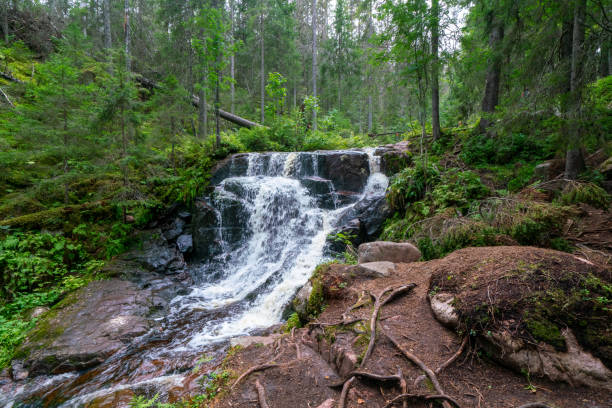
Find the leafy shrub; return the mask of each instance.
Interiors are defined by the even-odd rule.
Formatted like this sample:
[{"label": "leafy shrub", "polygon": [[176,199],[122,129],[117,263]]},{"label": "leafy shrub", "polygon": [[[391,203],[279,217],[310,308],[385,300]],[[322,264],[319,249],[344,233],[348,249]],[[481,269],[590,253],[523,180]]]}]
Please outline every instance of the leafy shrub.
[{"label": "leafy shrub", "polygon": [[527,186],[533,177],[536,164],[523,164],[518,170],[515,174],[515,177],[510,180],[507,185],[508,191],[512,192],[516,192]]},{"label": "leafy shrub", "polygon": [[516,134],[512,133],[507,133],[493,137],[483,134],[473,135],[465,142],[460,156],[462,160],[469,164],[504,164],[521,160],[526,161],[530,161],[548,158],[555,149],[549,145],[547,140],[531,137],[521,133]]},{"label": "leafy shrub", "polygon": [[430,163],[426,165],[422,162],[413,167],[406,168],[392,177],[390,181],[387,195],[387,199],[392,209],[397,211],[404,210],[409,203],[415,202],[424,198],[427,189],[432,187],[438,183],[440,179],[440,173],[436,166]]},{"label": "leafy shrub", "polygon": [[443,173],[439,184],[435,186],[431,194],[435,207],[440,208],[455,207],[459,209],[463,212],[467,211],[472,201],[483,198],[489,194],[489,190],[482,182],[478,174],[471,171],[459,171],[453,169]]}]

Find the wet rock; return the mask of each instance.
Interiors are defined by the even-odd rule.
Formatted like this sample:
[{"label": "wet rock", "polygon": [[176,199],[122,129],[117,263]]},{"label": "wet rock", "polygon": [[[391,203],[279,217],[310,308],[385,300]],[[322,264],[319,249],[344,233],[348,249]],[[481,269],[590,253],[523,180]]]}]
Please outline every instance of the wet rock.
[{"label": "wet rock", "polygon": [[331,209],[335,208],[332,182],[329,180],[314,176],[310,177],[306,177],[300,180],[301,183],[317,201],[319,207]]},{"label": "wet rock", "polygon": [[185,234],[181,235],[177,238],[176,243],[178,248],[181,253],[189,253],[192,251],[193,247],[193,239],[192,235],[188,234]]},{"label": "wet rock", "polygon": [[301,320],[305,321],[309,320],[307,310],[308,302],[313,289],[312,284],[309,280],[297,293],[293,301],[293,310],[297,313]]},{"label": "wet rock", "polygon": [[237,346],[246,347],[256,344],[268,345],[272,344],[281,337],[281,334],[272,334],[267,336],[245,336],[237,337],[230,339],[230,345],[233,347]]},{"label": "wet rock", "polygon": [[579,385],[606,389],[612,392],[612,372],[598,359],[581,347],[570,329],[561,331],[567,346],[567,351],[557,351],[550,344],[540,343],[536,346],[526,344],[523,340],[517,338],[507,331],[492,332],[490,336],[481,337],[482,342],[494,358],[502,364],[512,368],[519,372],[528,372],[532,376],[544,376],[554,381],[562,381],[574,386]]},{"label": "wet rock", "polygon": [[164,238],[169,241],[171,241],[175,239],[180,235],[181,235],[184,230],[185,225],[185,221],[181,218],[176,218],[172,223],[169,228],[169,229],[164,232]]},{"label": "wet rock", "polygon": [[441,323],[446,326],[453,328],[457,327],[459,323],[459,317],[456,310],[453,305],[455,298],[452,294],[446,293],[438,293],[430,297],[430,304],[434,317]]},{"label": "wet rock", "polygon": [[364,263],[382,261],[387,261],[397,263],[407,263],[417,261],[421,256],[420,251],[413,245],[409,243],[399,243],[383,241],[376,241],[373,242],[361,244],[358,249],[358,259],[360,264]]},{"label": "wet rock", "polygon": [[347,191],[339,191],[335,192],[335,200],[338,207],[346,206],[355,202],[360,198],[360,194],[355,192]]},{"label": "wet rock", "polygon": [[29,376],[29,372],[24,366],[23,362],[18,360],[15,360],[11,362],[11,364],[10,371],[12,379],[15,381],[19,381],[24,380]]},{"label": "wet rock", "polygon": [[232,155],[218,162],[211,170],[211,174],[210,185],[216,185],[225,179],[232,176],[242,176],[246,175],[248,167],[248,153],[241,153]]},{"label": "wet rock", "polygon": [[147,269],[159,273],[174,273],[184,267],[184,261],[182,256],[178,251],[175,245],[169,244],[163,236],[159,229],[150,231],[143,231],[137,239],[141,243],[133,249],[121,255],[119,258],[128,261],[132,261],[138,263]]},{"label": "wet rock", "polygon": [[369,175],[369,159],[366,153],[355,151],[341,151],[337,152],[323,152],[318,154],[318,161],[317,166],[320,177],[331,180],[336,191],[343,190],[357,192],[362,192],[367,182]]},{"label": "wet rock", "polygon": [[186,221],[192,220],[191,219],[192,215],[189,211],[183,210],[181,211],[179,211],[177,215],[182,219]]},{"label": "wet rock", "polygon": [[195,210],[192,223],[193,255],[199,259],[206,259],[219,253],[221,250],[220,242],[218,242],[218,232],[217,228],[218,220],[215,209],[203,200],[199,200],[195,202]]},{"label": "wet rock", "polygon": [[347,239],[353,246],[357,246],[365,240],[365,235],[361,221],[358,218],[354,218],[343,223],[335,232],[335,233],[327,237],[325,252],[328,255],[342,253],[346,250],[347,244],[342,240],[335,238],[340,234]]},{"label": "wet rock", "polygon": [[384,223],[389,216],[391,216],[392,212],[384,196],[367,196],[356,204],[353,209],[363,226],[366,240],[374,240],[382,231]]},{"label": "wet rock", "polygon": [[394,263],[386,261],[380,261],[378,262],[371,262],[359,264],[354,266],[352,270],[356,275],[371,278],[376,278],[387,277],[391,275],[397,269]]},{"label": "wet rock", "polygon": [[93,367],[127,345],[133,338],[145,334],[151,326],[148,317],[153,307],[150,290],[140,290],[134,283],[116,279],[95,281],[69,295],[40,319],[16,354],[23,362],[23,366],[31,375],[48,374],[56,374]]}]

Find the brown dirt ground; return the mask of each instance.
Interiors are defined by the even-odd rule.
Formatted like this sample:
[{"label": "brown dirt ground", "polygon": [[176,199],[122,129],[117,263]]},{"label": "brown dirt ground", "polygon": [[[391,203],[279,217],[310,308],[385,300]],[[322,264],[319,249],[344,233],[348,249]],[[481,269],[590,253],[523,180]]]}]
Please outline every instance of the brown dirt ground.
[{"label": "brown dirt ground", "polygon": [[[325,278],[327,307],[316,322],[338,322],[345,310],[356,302],[363,290],[378,294],[384,288],[390,285],[397,286],[412,282],[418,285],[413,291],[390,302],[381,309],[375,349],[363,370],[378,374],[393,375],[399,366],[408,384],[408,392],[430,394],[435,393],[425,381],[416,387],[413,381],[423,373],[404,358],[380,332],[381,327],[397,339],[407,349],[416,355],[433,371],[454,354],[461,342],[457,334],[439,324],[432,315],[427,298],[430,279],[436,263],[423,263],[399,264],[394,276],[370,280],[353,276],[349,267],[335,264],[329,270]],[[326,333],[308,327],[296,330],[293,337],[288,334],[274,346],[249,346],[226,360],[225,367],[233,372],[235,378],[249,368],[273,360],[283,366],[251,374],[232,391],[225,394],[213,403],[213,407],[259,407],[254,385],[257,378],[263,384],[270,407],[315,408],[329,397],[338,401],[341,389],[328,387],[338,381],[334,365],[327,362],[314,349],[321,349],[321,343],[336,339],[336,344],[353,343],[353,351],[359,356],[365,349],[365,343],[349,328]],[[472,346],[456,361],[438,376],[444,391],[458,401],[462,407],[516,407],[529,402],[545,402],[552,407],[612,407],[612,392],[574,387],[537,378],[531,378],[532,391],[526,387],[529,383],[525,377],[487,360]],[[398,387],[356,380],[348,395],[348,407],[381,407],[400,392]],[[368,322],[373,309],[371,302],[349,313],[351,317],[359,317]],[[302,360],[297,360],[296,343],[300,346]],[[411,407],[426,406],[410,403]]]}]

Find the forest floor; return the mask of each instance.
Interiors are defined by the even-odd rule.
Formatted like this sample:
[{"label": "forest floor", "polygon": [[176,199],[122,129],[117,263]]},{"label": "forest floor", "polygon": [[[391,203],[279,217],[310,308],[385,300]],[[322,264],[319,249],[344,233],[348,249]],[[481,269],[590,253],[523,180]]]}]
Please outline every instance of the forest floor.
[{"label": "forest floor", "polygon": [[[413,283],[417,285],[413,290],[394,299],[381,308],[373,353],[358,371],[392,377],[400,369],[407,382],[406,392],[417,395],[440,394],[428,379],[415,386],[415,380],[424,372],[408,361],[387,336],[394,338],[403,348],[419,358],[430,370],[436,370],[461,349],[462,339],[456,332],[441,325],[432,314],[427,295],[431,276],[442,260],[397,265],[396,272],[388,277],[372,279],[353,277],[350,265],[332,265],[324,279],[324,284],[331,296],[326,296],[326,308],[319,318],[308,326],[286,334],[272,345],[255,344],[231,354],[224,364],[224,369],[237,374],[245,372],[251,367],[272,362],[278,365],[254,373],[245,378],[213,406],[218,407],[258,407],[258,397],[255,382],[262,384],[269,407],[383,407],[402,392],[397,380],[377,381],[359,375],[348,391],[345,405],[336,405],[341,399],[342,380],[354,374],[352,365],[361,363],[369,334],[368,324],[358,323],[345,326],[338,325],[351,305],[359,304],[360,293],[379,294],[385,288]],[[470,335],[465,349],[458,358],[437,375],[441,388],[462,407],[518,407],[526,403],[542,402],[551,407],[603,407],[612,405],[612,392],[572,386],[519,374],[492,362]],[[351,321],[369,322],[372,311],[372,303],[367,303],[344,316]],[[496,255],[490,248],[472,248],[463,261],[470,264]],[[322,405],[328,399],[336,400],[334,404]],[[520,258],[524,251],[517,250],[515,256]]]}]

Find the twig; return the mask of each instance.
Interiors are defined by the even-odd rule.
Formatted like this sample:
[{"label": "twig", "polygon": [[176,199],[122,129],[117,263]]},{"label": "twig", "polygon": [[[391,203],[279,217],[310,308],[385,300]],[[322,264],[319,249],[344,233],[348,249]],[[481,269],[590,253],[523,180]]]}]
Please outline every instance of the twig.
[{"label": "twig", "polygon": [[461,408],[458,402],[451,397],[444,395],[431,395],[409,394],[405,393],[400,395],[396,397],[384,406],[384,408],[390,408],[395,404],[401,401],[407,401],[413,399],[417,399],[426,401],[441,400],[445,403],[449,403],[457,408]]},{"label": "twig", "polygon": [[419,367],[423,371],[427,374],[431,381],[438,394],[445,395],[445,393],[437,378],[436,374],[428,367],[416,356],[405,349],[399,344],[397,340],[390,335],[384,330],[382,330],[383,334],[393,343],[395,347],[399,349],[405,357]]},{"label": "twig", "polygon": [[255,386],[257,391],[260,408],[269,408],[269,406],[266,400],[265,391],[264,387],[263,387],[260,382],[258,378],[255,382]]},{"label": "twig", "polygon": [[253,373],[258,371],[262,371],[267,369],[276,367],[280,366],[280,364],[272,363],[268,363],[260,365],[259,365],[252,367],[245,372],[234,382],[230,388],[231,389],[235,388],[238,383],[249,375]]},{"label": "twig", "polygon": [[[403,285],[394,289],[391,287],[384,288],[381,293],[376,297],[375,305],[370,322],[370,338],[367,350],[361,362],[360,367],[363,367],[372,353],[375,344],[376,336],[376,325],[379,312],[381,307],[395,298],[400,295],[410,291],[417,286],[413,283],[412,283],[407,285]],[[384,295],[391,290],[391,292],[387,298],[383,300]]]},{"label": "twig", "polygon": [[352,384],[356,377],[352,377],[349,379],[344,383],[338,405],[338,408],[344,408],[346,403],[346,399],[348,394],[348,392]]}]

